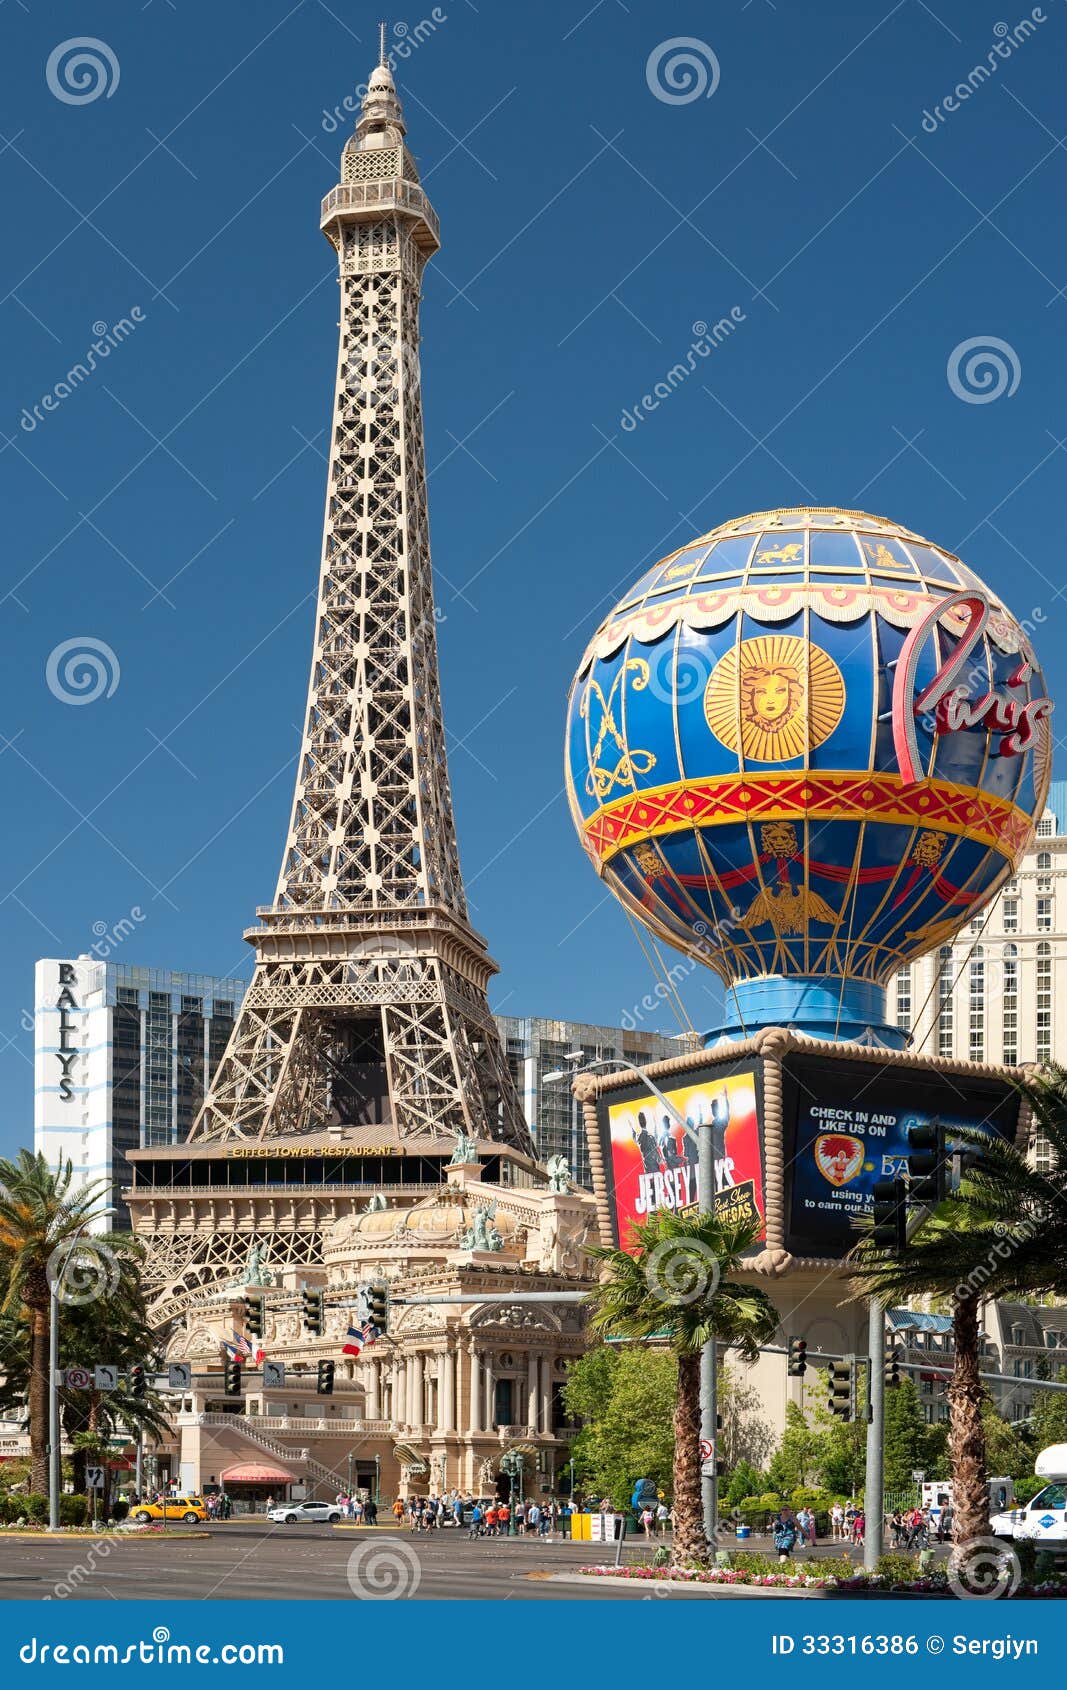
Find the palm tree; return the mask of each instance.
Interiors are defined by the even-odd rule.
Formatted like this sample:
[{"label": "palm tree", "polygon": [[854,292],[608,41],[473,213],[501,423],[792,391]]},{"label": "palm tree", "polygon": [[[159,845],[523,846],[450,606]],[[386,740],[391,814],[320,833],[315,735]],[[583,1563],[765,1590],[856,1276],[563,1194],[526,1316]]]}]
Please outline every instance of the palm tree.
[{"label": "palm tree", "polygon": [[6,1311],[20,1305],[26,1309],[30,1329],[28,1399],[31,1452],[31,1490],[44,1494],[48,1486],[47,1430],[50,1311],[50,1273],[63,1272],[65,1256],[100,1210],[102,1194],[99,1182],[74,1189],[71,1161],[53,1171],[42,1154],[22,1149],[15,1160],[0,1159],[0,1309]]},{"label": "palm tree", "polygon": [[678,1394],[674,1417],[673,1493],[675,1523],[673,1557],[679,1562],[707,1562],[708,1548],[702,1513],[700,1473],[700,1355],[705,1342],[714,1335],[718,1342],[738,1349],[744,1360],[755,1361],[761,1343],[770,1339],[778,1328],[778,1313],[764,1289],[742,1285],[726,1277],[743,1267],[742,1255],[759,1239],[759,1223],[727,1222],[714,1215],[683,1216],[660,1209],[646,1223],[630,1225],[630,1251],[601,1246],[589,1252],[604,1264],[601,1282],[588,1296],[592,1309],[590,1325],[594,1333],[647,1341],[658,1336],[668,1341],[678,1364]]},{"label": "palm tree", "polygon": [[856,1288],[884,1305],[930,1293],[950,1300],[955,1340],[952,1378],[948,1389],[950,1454],[954,1489],[954,1548],[958,1554],[977,1538],[989,1537],[989,1515],[982,1411],[987,1396],[980,1377],[981,1350],[979,1312],[984,1299],[1067,1293],[1067,1262],[1062,1243],[1067,1223],[1067,1069],[1053,1064],[1046,1072],[1017,1083],[1029,1103],[1035,1126],[1048,1142],[1049,1165],[1039,1171],[1015,1145],[980,1130],[952,1127],[950,1137],[963,1151],[964,1170],[958,1187],[926,1218],[899,1259],[876,1247],[868,1231],[853,1250]]}]

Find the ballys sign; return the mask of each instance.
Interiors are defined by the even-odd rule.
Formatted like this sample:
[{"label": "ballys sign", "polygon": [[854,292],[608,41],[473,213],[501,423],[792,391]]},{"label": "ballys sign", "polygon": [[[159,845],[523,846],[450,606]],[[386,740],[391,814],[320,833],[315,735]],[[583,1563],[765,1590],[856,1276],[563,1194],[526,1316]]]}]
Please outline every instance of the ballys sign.
[{"label": "ballys sign", "polygon": [[[942,598],[908,634],[896,665],[892,704],[893,743],[904,784],[912,785],[926,778],[929,771],[923,768],[916,719],[930,715],[939,734],[980,728],[992,737],[991,754],[1001,756],[1018,756],[1035,746],[1038,724],[1052,713],[1053,701],[1045,695],[1029,696],[1032,664],[1021,652],[1019,664],[1003,685],[974,696],[964,676],[973,653],[983,639],[992,609],[986,594],[969,588]],[[933,679],[916,693],[916,680],[923,651],[935,637],[939,620],[953,612],[964,614],[966,624],[955,648],[940,665]]]}]

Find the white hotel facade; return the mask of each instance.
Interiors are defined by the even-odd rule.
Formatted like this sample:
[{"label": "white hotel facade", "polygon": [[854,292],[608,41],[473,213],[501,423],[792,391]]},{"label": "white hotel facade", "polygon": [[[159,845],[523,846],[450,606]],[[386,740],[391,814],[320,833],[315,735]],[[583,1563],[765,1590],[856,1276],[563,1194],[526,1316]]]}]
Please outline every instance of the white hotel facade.
[{"label": "white hotel facade", "polygon": [[1053,782],[1034,845],[993,906],[972,920],[951,944],[943,946],[899,972],[891,983],[887,1008],[899,1027],[912,1032],[913,1048],[922,1054],[982,1062],[1016,1064],[1066,1056],[1067,1042],[1067,781]]}]

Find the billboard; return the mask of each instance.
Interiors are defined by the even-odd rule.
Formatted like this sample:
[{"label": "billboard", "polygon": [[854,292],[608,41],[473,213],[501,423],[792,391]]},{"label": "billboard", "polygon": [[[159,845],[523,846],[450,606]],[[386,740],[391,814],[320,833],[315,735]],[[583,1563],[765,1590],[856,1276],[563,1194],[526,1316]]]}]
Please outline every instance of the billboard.
[{"label": "billboard", "polygon": [[[658,1209],[685,1210],[697,1202],[696,1144],[656,1098],[643,1088],[637,1087],[601,1100],[599,1108],[616,1242],[628,1250],[631,1224],[644,1222]],[[665,1081],[661,1093],[692,1128],[710,1122],[713,1127],[716,1205],[719,1214],[764,1219],[764,1179],[761,1152],[758,1101],[758,1063],[731,1068],[726,1064],[694,1071],[682,1084]]]},{"label": "billboard", "polygon": [[786,1249],[799,1256],[842,1257],[856,1242],[855,1220],[872,1212],[874,1183],[906,1173],[909,1127],[939,1120],[950,1132],[954,1125],[983,1129],[1015,1137],[1020,1098],[1008,1083],[988,1076],[970,1076],[851,1060],[830,1061],[794,1052],[783,1058],[786,1183]]}]

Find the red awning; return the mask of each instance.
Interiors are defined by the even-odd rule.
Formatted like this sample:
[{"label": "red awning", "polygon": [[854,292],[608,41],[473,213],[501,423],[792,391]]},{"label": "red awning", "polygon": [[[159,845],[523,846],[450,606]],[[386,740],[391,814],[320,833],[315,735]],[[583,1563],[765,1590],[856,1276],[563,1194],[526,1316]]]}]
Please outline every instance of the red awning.
[{"label": "red awning", "polygon": [[295,1482],[295,1476],[280,1468],[258,1463],[249,1463],[225,1469],[221,1474],[221,1478],[224,1483],[269,1484],[280,1485]]}]

